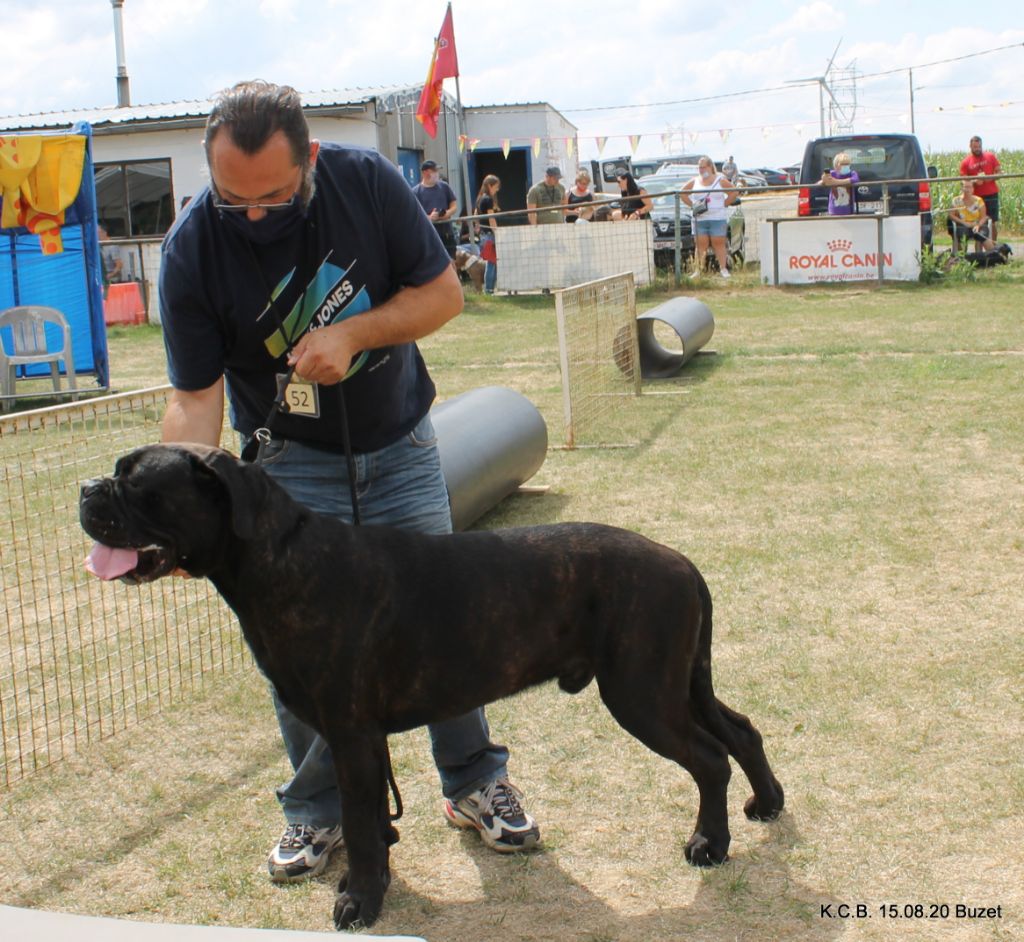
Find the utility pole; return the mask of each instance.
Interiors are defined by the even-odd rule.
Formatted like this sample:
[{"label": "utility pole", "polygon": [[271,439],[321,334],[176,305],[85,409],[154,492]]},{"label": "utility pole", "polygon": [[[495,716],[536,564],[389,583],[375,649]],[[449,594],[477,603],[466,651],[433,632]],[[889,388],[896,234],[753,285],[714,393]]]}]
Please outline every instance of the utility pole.
[{"label": "utility pole", "polygon": [[914,102],[913,68],[908,68],[909,90],[910,114],[910,130],[912,134],[915,133]]}]

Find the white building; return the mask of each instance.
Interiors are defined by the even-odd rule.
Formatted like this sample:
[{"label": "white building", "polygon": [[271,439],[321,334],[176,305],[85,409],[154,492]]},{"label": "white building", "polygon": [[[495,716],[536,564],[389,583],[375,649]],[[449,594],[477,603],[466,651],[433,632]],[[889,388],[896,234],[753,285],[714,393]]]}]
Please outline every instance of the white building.
[{"label": "white building", "polygon": [[[414,116],[422,87],[395,87],[302,92],[303,103],[314,138],[372,147],[393,161],[412,185],[419,181],[419,164],[425,159],[434,159],[458,195],[461,208],[472,207],[481,177],[491,172],[502,178],[502,209],[525,208],[526,189],[543,176],[544,167],[557,162],[566,174],[572,173],[565,156],[567,139],[576,154],[576,129],[548,104],[501,105],[465,109],[466,146],[460,153],[456,102],[446,92],[436,139],[430,139]],[[141,283],[150,321],[157,321],[156,286],[158,281],[160,244],[183,201],[205,186],[207,175],[202,134],[213,100],[201,100],[0,117],[0,133],[66,130],[81,121],[92,127],[99,221],[111,239],[128,252],[133,277]],[[539,156],[534,155],[534,141],[543,141]],[[511,141],[507,160],[501,142]],[[468,141],[480,141],[471,152]]]}]

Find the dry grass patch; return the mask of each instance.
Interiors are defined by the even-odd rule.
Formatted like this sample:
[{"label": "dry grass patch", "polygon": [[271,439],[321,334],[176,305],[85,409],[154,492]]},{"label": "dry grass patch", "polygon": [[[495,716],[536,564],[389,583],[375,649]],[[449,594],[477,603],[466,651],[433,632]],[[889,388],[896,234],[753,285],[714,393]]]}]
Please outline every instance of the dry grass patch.
[{"label": "dry grass patch", "polygon": [[[609,717],[592,689],[573,699],[548,686],[487,710],[496,737],[513,747],[512,773],[544,830],[541,853],[503,858],[441,823],[437,782],[424,732],[394,737],[393,753],[407,811],[392,858],[394,879],[377,931],[417,933],[434,942],[462,940],[1011,939],[1024,932],[1022,640],[1024,386],[1017,284],[1004,279],[951,289],[712,291],[717,356],[696,358],[676,380],[648,385],[637,407],[637,448],[551,452],[537,479],[550,493],[510,499],[481,523],[484,527],[586,518],[627,526],[685,551],[706,574],[716,603],[716,681],[721,699],[752,716],[787,795],[787,812],[776,825],[751,824],[740,812],[748,787],[738,771],[730,788],[732,862],[707,874],[687,868],[681,853],[695,816],[696,789],[687,775],[630,739]],[[19,866],[7,876],[6,902],[154,920],[326,929],[340,863],[308,887],[270,887],[261,864],[282,823],[271,791],[287,772],[262,680],[253,674],[3,795],[0,841],[19,850]],[[556,441],[561,429],[553,303],[545,299],[481,301],[423,347],[444,398],[489,382],[513,386],[537,402]],[[1002,906],[999,920],[884,919],[878,907],[888,903]],[[871,919],[829,920],[821,907],[866,903]]]}]

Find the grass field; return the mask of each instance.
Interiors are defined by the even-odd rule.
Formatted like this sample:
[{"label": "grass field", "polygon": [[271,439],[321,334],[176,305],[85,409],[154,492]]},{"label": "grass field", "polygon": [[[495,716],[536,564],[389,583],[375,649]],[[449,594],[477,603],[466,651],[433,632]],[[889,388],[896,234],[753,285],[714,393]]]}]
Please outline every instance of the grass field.
[{"label": "grass field", "polygon": [[[721,699],[752,717],[787,796],[787,811],[773,826],[749,823],[740,811],[749,788],[737,768],[730,789],[732,861],[709,873],[688,868],[682,852],[694,820],[696,791],[688,775],[627,737],[604,711],[593,688],[571,698],[549,685],[488,709],[494,737],[512,746],[512,774],[542,826],[544,842],[538,853],[505,858],[444,825],[425,733],[393,737],[392,750],[406,808],[383,917],[373,932],[416,934],[430,940],[651,940],[1014,939],[1024,934],[1024,646],[1019,628],[1024,621],[1024,342],[1020,264],[964,284],[778,290],[760,287],[754,272],[700,289],[717,320],[712,354],[695,358],[677,379],[651,383],[630,407],[638,445],[623,449],[552,450],[535,480],[549,492],[511,497],[481,523],[489,527],[567,520],[596,520],[628,527],[686,552],[704,572],[715,600],[715,677]],[[268,884],[262,862],[282,827],[272,790],[288,772],[263,682],[253,673],[0,795],[5,903],[169,922],[327,930],[340,860],[312,884],[283,889]],[[552,443],[560,441],[560,394],[553,302],[540,298],[471,300],[464,314],[422,345],[443,398],[487,383],[511,386],[532,398],[547,419]],[[156,330],[122,330],[111,337],[112,382],[120,388],[162,381],[162,351]],[[957,905],[998,909],[998,916],[958,916]],[[640,309],[664,297],[648,293]]]}]

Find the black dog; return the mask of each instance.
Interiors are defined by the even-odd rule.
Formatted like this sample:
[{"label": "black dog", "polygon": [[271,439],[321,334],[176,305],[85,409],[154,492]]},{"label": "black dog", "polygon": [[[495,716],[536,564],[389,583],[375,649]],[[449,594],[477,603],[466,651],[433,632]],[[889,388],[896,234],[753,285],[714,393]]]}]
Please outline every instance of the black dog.
[{"label": "black dog", "polygon": [[571,524],[433,536],[380,527],[352,527],[304,509],[259,468],[206,446],[157,445],[140,448],[118,460],[113,477],[85,483],[79,510],[83,528],[114,557],[96,564],[97,574],[138,584],[180,569],[210,579],[236,613],[257,663],[291,710],[325,737],[335,757],[349,870],[339,883],[333,918],[338,929],[377,919],[389,880],[389,845],[398,839],[389,817],[387,735],[451,717],[554,678],[570,694],[581,691],[596,677],[602,699],[620,724],[651,749],[688,769],[701,795],[695,830],[684,851],[689,862],[702,866],[724,862],[730,841],[726,802],[732,754],[754,787],[744,809],[749,819],[774,820],[783,808],[783,790],[770,770],[756,728],[714,696],[711,673],[712,600],[703,578],[686,557],[631,532],[595,524]]}]

